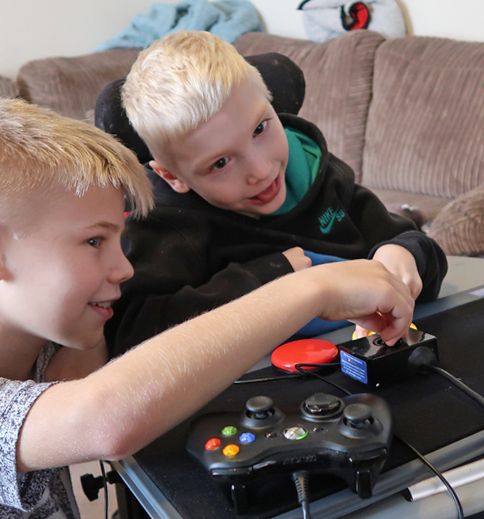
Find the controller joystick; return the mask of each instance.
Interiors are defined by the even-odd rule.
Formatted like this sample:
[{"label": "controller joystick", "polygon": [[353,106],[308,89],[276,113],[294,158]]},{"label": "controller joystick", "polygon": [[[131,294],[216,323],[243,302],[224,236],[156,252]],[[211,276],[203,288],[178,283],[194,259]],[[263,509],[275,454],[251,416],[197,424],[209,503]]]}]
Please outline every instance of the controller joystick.
[{"label": "controller joystick", "polygon": [[275,407],[272,399],[265,396],[257,396],[249,399],[246,403],[245,413],[242,421],[243,425],[249,428],[263,428],[277,423],[282,420],[284,416],[280,410]]},{"label": "controller joystick", "polygon": [[324,393],[317,393],[307,397],[299,406],[300,413],[294,414],[285,414],[275,406],[271,398],[264,396],[257,396],[249,399],[242,413],[219,413],[199,416],[192,424],[187,443],[187,449],[208,471],[211,475],[225,485],[229,484],[235,509],[239,513],[244,513],[248,508],[247,481],[253,478],[262,478],[273,472],[290,474],[300,470],[317,473],[332,474],[345,480],[350,488],[362,498],[371,496],[374,483],[387,457],[391,441],[392,425],[390,410],[383,399],[375,395],[363,393],[340,398]]},{"label": "controller joystick", "polygon": [[355,403],[349,405],[344,409],[341,423],[340,424],[340,431],[346,438],[363,438],[369,435],[377,435],[381,430],[381,423],[373,417],[372,409],[369,405],[362,403]]},{"label": "controller joystick", "polygon": [[357,404],[351,404],[345,408],[343,415],[344,416],[343,421],[347,426],[352,427],[356,429],[366,429],[373,424],[373,419],[371,407],[365,404]]}]

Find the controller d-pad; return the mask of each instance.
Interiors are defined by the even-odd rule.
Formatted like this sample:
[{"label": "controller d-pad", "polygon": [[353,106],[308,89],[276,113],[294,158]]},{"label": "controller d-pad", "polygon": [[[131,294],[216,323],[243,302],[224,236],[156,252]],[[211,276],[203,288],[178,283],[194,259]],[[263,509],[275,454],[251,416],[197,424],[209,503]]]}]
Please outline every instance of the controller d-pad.
[{"label": "controller d-pad", "polygon": [[314,421],[321,420],[335,416],[340,413],[343,407],[343,403],[342,400],[334,396],[323,393],[316,393],[307,398],[301,405],[301,410],[305,418]]}]

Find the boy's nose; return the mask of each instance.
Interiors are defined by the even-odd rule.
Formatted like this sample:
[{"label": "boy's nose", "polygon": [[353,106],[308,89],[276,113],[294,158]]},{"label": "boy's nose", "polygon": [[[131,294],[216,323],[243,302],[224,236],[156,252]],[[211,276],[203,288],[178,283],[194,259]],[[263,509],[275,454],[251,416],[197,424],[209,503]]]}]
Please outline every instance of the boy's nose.
[{"label": "boy's nose", "polygon": [[122,251],[120,251],[116,258],[117,260],[113,267],[110,271],[109,277],[109,281],[114,284],[120,284],[126,281],[132,277],[134,273],[133,267]]},{"label": "boy's nose", "polygon": [[270,164],[265,161],[259,160],[254,160],[249,166],[247,178],[248,185],[254,185],[265,179],[270,176],[271,168]]}]

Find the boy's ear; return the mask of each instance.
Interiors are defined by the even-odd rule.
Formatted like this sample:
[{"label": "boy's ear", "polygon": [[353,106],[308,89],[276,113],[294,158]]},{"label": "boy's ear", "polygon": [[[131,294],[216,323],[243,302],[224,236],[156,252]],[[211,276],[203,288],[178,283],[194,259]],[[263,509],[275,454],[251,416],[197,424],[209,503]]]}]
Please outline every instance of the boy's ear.
[{"label": "boy's ear", "polygon": [[166,181],[175,192],[182,193],[186,193],[191,190],[188,185],[182,180],[173,175],[170,171],[160,165],[155,159],[149,162],[150,166],[156,174]]}]

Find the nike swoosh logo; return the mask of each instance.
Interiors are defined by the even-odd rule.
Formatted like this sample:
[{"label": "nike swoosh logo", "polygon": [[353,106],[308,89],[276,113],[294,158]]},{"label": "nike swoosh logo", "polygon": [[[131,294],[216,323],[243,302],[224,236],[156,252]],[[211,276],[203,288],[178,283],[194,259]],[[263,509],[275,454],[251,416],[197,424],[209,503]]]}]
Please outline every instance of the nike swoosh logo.
[{"label": "nike swoosh logo", "polygon": [[320,224],[320,230],[322,233],[323,234],[329,234],[335,222],[337,213],[336,210],[332,215],[329,221],[324,225]]}]

